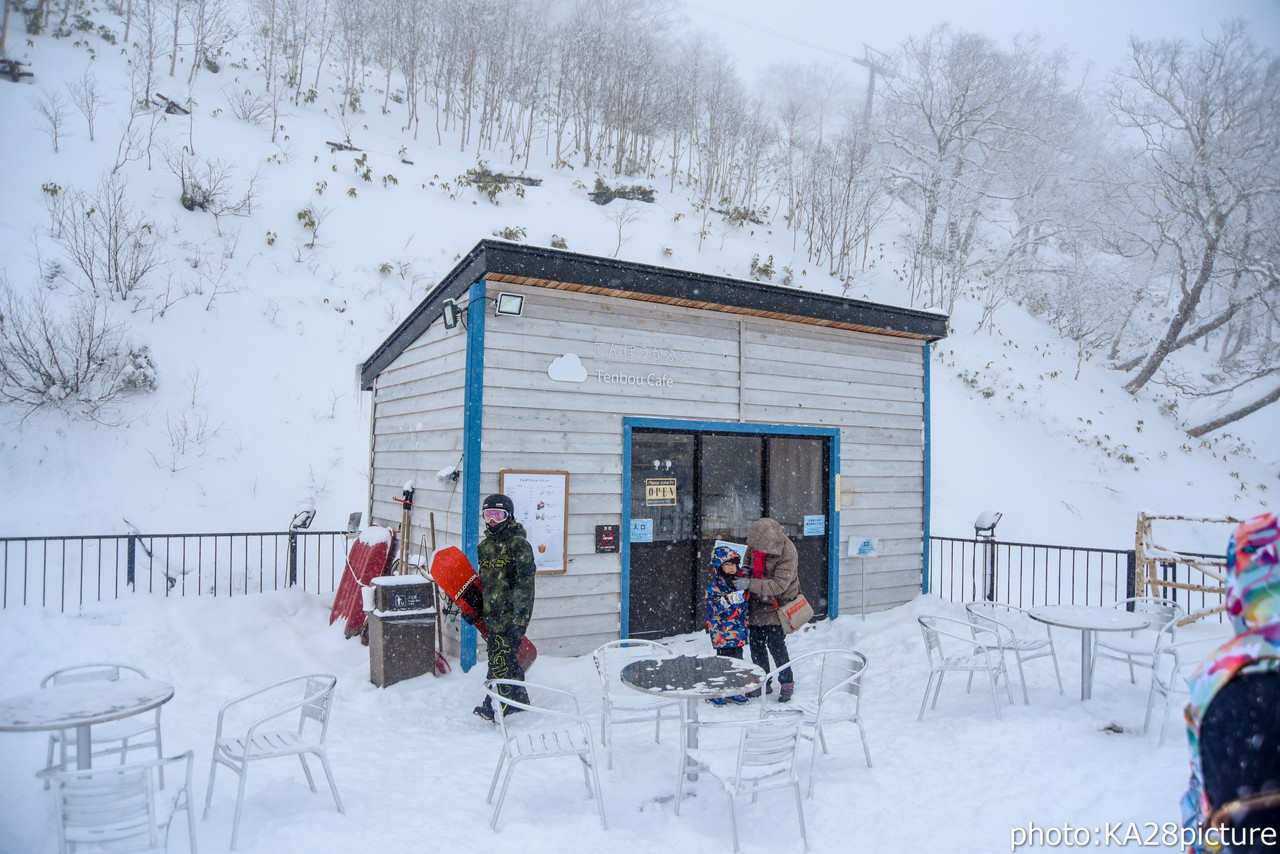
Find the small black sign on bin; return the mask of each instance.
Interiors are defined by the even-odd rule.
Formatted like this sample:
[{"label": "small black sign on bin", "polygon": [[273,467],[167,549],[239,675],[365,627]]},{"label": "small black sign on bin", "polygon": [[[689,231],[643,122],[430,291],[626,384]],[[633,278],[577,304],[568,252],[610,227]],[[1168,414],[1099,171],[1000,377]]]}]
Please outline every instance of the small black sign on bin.
[{"label": "small black sign on bin", "polygon": [[614,553],[619,551],[620,545],[620,525],[596,525],[596,543],[595,552],[600,553]]}]

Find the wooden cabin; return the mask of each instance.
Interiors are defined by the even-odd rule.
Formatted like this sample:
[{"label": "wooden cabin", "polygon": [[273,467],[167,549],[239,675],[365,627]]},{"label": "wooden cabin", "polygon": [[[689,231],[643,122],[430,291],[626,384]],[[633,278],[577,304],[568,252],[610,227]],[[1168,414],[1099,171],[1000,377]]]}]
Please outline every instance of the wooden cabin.
[{"label": "wooden cabin", "polygon": [[[699,603],[715,541],[744,542],[751,524],[765,514],[778,520],[798,547],[803,591],[821,620],[907,602],[921,590],[928,534],[929,344],[945,336],[946,316],[790,288],[485,239],[475,246],[359,368],[361,387],[373,392],[368,519],[398,529],[405,485],[415,488],[411,552],[458,545],[474,559],[482,497],[499,490],[511,495],[539,560],[531,638],[544,653],[578,655],[618,637],[660,638],[704,629]],[[445,638],[468,665],[475,655],[474,633],[457,622]],[[873,558],[853,555],[873,545]]]}]

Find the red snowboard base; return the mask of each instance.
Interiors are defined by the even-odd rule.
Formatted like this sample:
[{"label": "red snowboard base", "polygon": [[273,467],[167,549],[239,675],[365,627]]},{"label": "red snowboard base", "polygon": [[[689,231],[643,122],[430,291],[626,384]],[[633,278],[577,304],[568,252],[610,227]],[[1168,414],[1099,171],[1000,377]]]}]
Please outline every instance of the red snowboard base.
[{"label": "red snowboard base", "polygon": [[344,635],[348,638],[358,635],[364,627],[366,616],[363,605],[362,588],[370,583],[372,578],[382,575],[386,569],[392,542],[392,532],[384,527],[370,526],[363,529],[349,552],[332,608],[329,621],[331,625],[340,617],[345,619]]},{"label": "red snowboard base", "polygon": [[[437,552],[432,561],[430,572],[432,578],[442,592],[452,600],[463,614],[471,620],[482,637],[487,639],[487,630],[481,616],[483,605],[481,582],[470,561],[459,548],[450,546]],[[536,659],[537,651],[532,642],[525,636],[517,653],[517,664],[526,672]]]}]

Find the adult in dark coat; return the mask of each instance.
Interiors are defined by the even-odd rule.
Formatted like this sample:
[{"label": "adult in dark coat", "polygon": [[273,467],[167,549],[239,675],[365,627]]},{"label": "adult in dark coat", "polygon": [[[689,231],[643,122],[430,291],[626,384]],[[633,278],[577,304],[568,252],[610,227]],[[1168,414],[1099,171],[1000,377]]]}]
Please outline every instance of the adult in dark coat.
[{"label": "adult in dark coat", "polygon": [[[800,595],[797,552],[794,545],[776,520],[764,516],[754,524],[747,540],[751,571],[748,639],[752,662],[767,672],[787,664],[790,660],[784,631],[776,611],[775,601],[790,601]],[[792,671],[788,668],[779,673],[780,702],[790,702],[794,688]],[[766,692],[772,692],[772,683],[766,686]],[[771,656],[773,661],[773,669],[768,665]]]}]

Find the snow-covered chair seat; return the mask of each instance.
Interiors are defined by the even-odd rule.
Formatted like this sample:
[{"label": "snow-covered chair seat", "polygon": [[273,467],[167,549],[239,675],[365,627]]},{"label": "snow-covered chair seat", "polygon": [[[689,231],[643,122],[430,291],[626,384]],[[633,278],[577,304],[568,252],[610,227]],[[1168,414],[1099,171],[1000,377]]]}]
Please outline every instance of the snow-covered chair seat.
[{"label": "snow-covered chair seat", "polygon": [[[969,674],[971,684],[973,674],[984,673],[988,676],[997,719],[1002,720],[997,692],[997,683],[1003,677],[1010,705],[1013,700],[999,637],[993,629],[942,616],[922,616],[917,618],[923,635],[930,666],[930,674],[917,720],[923,720],[926,707],[935,709],[943,678],[947,672],[963,672]],[[943,637],[951,650],[945,651]]]},{"label": "snow-covered chair seat", "polygon": [[[244,798],[248,764],[253,761],[292,756],[298,756],[311,791],[317,790],[305,756],[312,753],[320,760],[339,814],[344,812],[328,761],[325,742],[336,679],[332,674],[311,674],[290,678],[236,698],[223,705],[218,714],[204,813],[207,818],[212,798],[217,765],[225,766],[238,775],[239,781],[230,847],[235,848]],[[251,719],[246,728],[233,727],[229,720]]]},{"label": "snow-covered chair seat", "polygon": [[[153,711],[95,725],[91,728],[91,759],[119,753],[121,765],[125,763],[130,751],[145,748],[153,748],[157,759],[163,758],[161,731],[161,709],[158,705]],[[148,679],[147,674],[139,668],[130,665],[115,663],[93,663],[65,667],[48,674],[41,682],[41,688],[63,684],[98,681],[119,681],[123,679]],[[50,734],[46,767],[50,770],[65,770],[69,764],[68,748],[76,745],[76,736],[74,730],[61,730]],[[161,786],[163,784],[163,765],[159,768]],[[55,750],[59,755],[58,762],[54,762]]]},{"label": "snow-covered chair seat", "polygon": [[[50,783],[56,806],[60,854],[76,854],[83,851],[136,852],[166,852],[170,825],[177,812],[186,811],[190,853],[197,854],[197,841],[191,810],[191,781],[193,753],[188,751],[179,756],[136,763],[75,770],[46,769],[40,775]],[[182,784],[166,790],[160,776],[163,769],[181,764]]]},{"label": "snow-covered chair seat", "polygon": [[654,641],[639,639],[622,639],[607,642],[593,651],[592,655],[601,687],[601,717],[600,726],[601,740],[606,752],[608,767],[612,769],[613,727],[620,725],[653,722],[655,742],[660,742],[662,720],[675,720],[679,726],[682,714],[682,702],[678,700],[646,695],[622,683],[620,673],[623,667],[638,660],[671,657],[675,655],[667,646]]},{"label": "snow-covered chair seat", "polygon": [[[494,806],[489,827],[495,829],[513,771],[519,761],[575,757],[580,761],[589,797],[595,798],[602,827],[608,828],[598,775],[594,744],[587,719],[581,715],[576,697],[568,691],[540,684],[507,679],[492,679],[485,682],[485,690],[492,704],[503,745],[486,800]],[[522,687],[528,692],[529,702],[522,702],[500,695],[499,687]],[[494,795],[500,776],[502,786],[495,803]]]},{"label": "snow-covered chair seat", "polygon": [[[802,840],[807,848],[807,838],[799,779],[794,766],[806,714],[799,709],[769,710],[758,719],[710,722],[699,724],[703,731],[737,731],[736,749],[689,748],[684,752],[675,801],[675,814],[679,813],[688,774],[707,773],[722,785],[728,796],[729,817],[734,852],[739,850],[738,820],[735,804],[736,798],[749,795],[754,803],[760,793],[772,790],[792,788]],[[771,819],[775,813],[768,811],[767,816]]]},{"label": "snow-covered chair seat", "polygon": [[1031,622],[1026,610],[1006,603],[975,601],[965,605],[971,623],[985,626],[994,630],[999,638],[1002,651],[1013,654],[1018,667],[1024,701],[1024,705],[1029,703],[1024,667],[1025,662],[1045,657],[1051,657],[1060,694],[1064,693],[1056,651],[1049,625]]}]

